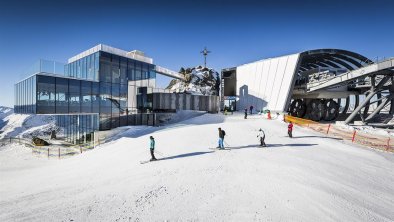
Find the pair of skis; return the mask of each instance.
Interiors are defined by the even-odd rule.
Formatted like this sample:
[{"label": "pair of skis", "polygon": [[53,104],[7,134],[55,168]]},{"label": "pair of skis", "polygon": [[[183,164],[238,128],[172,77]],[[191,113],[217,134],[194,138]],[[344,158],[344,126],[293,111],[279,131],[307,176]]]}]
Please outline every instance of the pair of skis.
[{"label": "pair of skis", "polygon": [[231,148],[221,148],[223,149],[217,148],[208,148],[211,150],[231,150]]},{"label": "pair of skis", "polygon": [[152,160],[140,161],[140,164],[146,164],[146,163],[159,161],[162,159],[155,159],[157,160]]}]

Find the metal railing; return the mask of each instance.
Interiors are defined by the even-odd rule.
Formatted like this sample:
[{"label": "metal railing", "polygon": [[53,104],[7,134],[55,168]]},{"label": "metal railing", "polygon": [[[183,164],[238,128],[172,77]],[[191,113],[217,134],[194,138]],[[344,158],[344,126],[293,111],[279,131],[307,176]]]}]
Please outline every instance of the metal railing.
[{"label": "metal railing", "polygon": [[31,149],[33,155],[41,156],[45,156],[48,158],[56,158],[61,159],[67,157],[73,156],[93,149],[97,146],[100,145],[100,141],[94,141],[86,143],[76,145],[70,144],[51,144],[44,146],[39,145],[35,145],[32,141],[33,140],[28,138],[12,137],[0,139],[0,146],[3,146],[11,144],[16,144],[23,145]]}]

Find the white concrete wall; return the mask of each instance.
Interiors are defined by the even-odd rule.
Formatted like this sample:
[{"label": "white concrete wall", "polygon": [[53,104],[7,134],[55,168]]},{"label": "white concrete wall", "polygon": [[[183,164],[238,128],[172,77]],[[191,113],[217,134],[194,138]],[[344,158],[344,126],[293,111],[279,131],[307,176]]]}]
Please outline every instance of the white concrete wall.
[{"label": "white concrete wall", "polygon": [[237,104],[238,110],[243,110],[245,107],[249,109],[250,105],[254,106],[256,110],[265,109],[269,109],[273,111],[285,111],[288,100],[290,96],[292,85],[300,54],[293,54],[290,55],[262,60],[247,64],[237,67],[237,96],[239,96],[239,100]]}]

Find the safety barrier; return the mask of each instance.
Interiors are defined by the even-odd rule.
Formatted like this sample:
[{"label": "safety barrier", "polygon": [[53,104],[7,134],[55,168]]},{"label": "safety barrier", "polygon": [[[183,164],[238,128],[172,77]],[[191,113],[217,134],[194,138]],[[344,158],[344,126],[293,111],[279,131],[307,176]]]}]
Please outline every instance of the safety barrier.
[{"label": "safety barrier", "polygon": [[33,144],[31,139],[26,138],[12,137],[7,138],[0,139],[0,145],[14,144],[18,144],[27,146],[27,147],[31,148],[33,155],[44,156],[48,158],[57,158],[59,159],[72,156],[78,154],[94,149],[99,144],[96,142],[90,142],[82,144],[75,145],[69,144],[51,144],[47,146],[41,146]]},{"label": "safety barrier", "polygon": [[290,122],[290,121],[294,124],[311,129],[324,134],[337,138],[350,141],[353,143],[355,143],[373,148],[387,151],[394,152],[394,137],[388,136],[376,135],[367,133],[360,130],[348,129],[332,124],[324,124],[305,119],[295,117],[287,115],[284,115],[284,122]]}]

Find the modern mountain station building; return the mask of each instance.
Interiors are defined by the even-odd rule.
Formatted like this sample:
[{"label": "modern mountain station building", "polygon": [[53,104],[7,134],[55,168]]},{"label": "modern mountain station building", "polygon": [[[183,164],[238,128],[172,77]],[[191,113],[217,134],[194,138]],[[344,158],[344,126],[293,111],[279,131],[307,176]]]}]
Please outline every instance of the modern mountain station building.
[{"label": "modern mountain station building", "polygon": [[322,49],[305,51],[300,53],[265,59],[231,68],[223,69],[221,73],[221,90],[220,101],[218,96],[193,95],[185,93],[177,93],[167,90],[156,88],[156,75],[160,74],[183,80],[183,75],[154,64],[153,60],[140,51],[127,51],[100,44],[69,59],[66,64],[40,60],[29,73],[29,77],[15,84],[15,112],[20,113],[56,115],[57,125],[64,128],[65,136],[70,143],[82,143],[92,141],[95,131],[112,129],[120,126],[133,125],[156,125],[157,114],[185,109],[213,112],[223,109],[241,110],[254,106],[256,110],[267,110],[279,112],[288,112],[292,115],[317,121],[323,120],[330,121],[334,120],[341,114],[349,114],[344,122],[348,123],[361,113],[362,120],[369,123],[379,112],[394,114],[394,58],[374,62],[358,53],[336,49]]},{"label": "modern mountain station building", "polygon": [[266,109],[277,112],[289,112],[292,116],[311,119],[317,121],[324,120],[328,121],[335,120],[339,114],[352,113],[346,120],[346,124],[352,121],[359,112],[363,112],[362,118],[369,122],[379,112],[394,114],[394,90],[393,86],[394,70],[394,58],[386,59],[378,62],[374,62],[360,54],[344,50],[334,49],[318,49],[299,53],[261,60],[222,70],[221,95],[221,108],[232,108],[236,110],[242,110],[251,106],[258,110]]},{"label": "modern mountain station building", "polygon": [[154,111],[167,112],[184,109],[214,112],[218,110],[219,99],[215,96],[207,96],[178,93],[156,88],[156,75],[160,74],[179,79],[183,79],[183,75],[154,64],[153,59],[146,56],[143,52],[135,50],[130,52],[100,44],[92,48],[70,58],[66,64],[51,61],[41,60],[29,71],[29,77],[15,84],[15,112],[29,114],[48,114],[56,116],[57,125],[64,128],[66,138],[73,143],[82,143],[91,141],[95,131],[112,129],[120,126],[133,125],[155,125],[156,117]]}]

